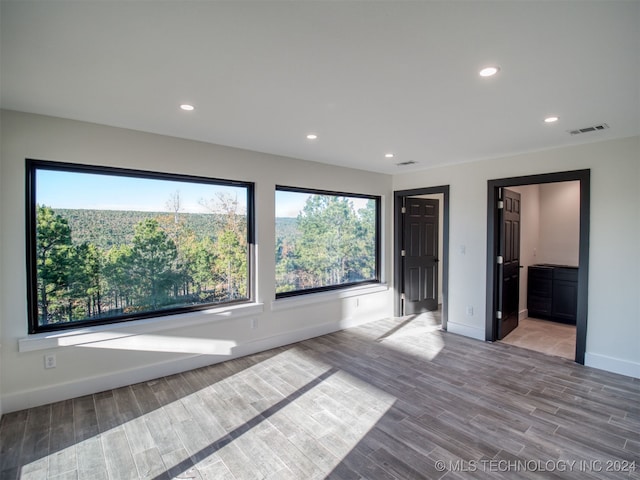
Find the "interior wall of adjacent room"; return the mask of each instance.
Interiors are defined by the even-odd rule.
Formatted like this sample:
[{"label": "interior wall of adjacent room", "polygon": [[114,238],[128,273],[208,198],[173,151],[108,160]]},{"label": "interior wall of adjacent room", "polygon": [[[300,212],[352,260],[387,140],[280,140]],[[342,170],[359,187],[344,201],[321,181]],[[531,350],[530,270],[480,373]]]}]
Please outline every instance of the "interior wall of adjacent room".
[{"label": "interior wall of adjacent room", "polygon": [[580,183],[579,181],[545,184],[540,185],[540,226],[539,263],[545,263],[578,266],[579,262],[580,192]]}]

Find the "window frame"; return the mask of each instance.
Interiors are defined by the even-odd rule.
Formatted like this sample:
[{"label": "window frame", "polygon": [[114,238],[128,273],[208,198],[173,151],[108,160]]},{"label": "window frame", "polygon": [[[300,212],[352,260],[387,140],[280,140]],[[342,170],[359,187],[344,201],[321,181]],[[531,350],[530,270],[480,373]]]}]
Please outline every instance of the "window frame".
[{"label": "window frame", "polygon": [[[26,262],[28,333],[34,334],[61,331],[154,318],[208,310],[215,308],[255,302],[255,184],[251,182],[174,173],[106,166],[54,161],[25,158],[26,238]],[[246,220],[247,228],[246,236],[247,246],[247,298],[226,301],[140,312],[133,312],[117,316],[98,319],[90,319],[39,326],[38,317],[37,236],[37,186],[36,179],[38,170],[58,171],[76,173],[82,173],[155,180],[167,180],[207,185],[240,187],[246,189],[247,195]]]},{"label": "window frame", "polygon": [[[276,292],[275,295],[276,300],[294,297],[298,297],[315,293],[337,291],[360,286],[381,284],[381,256],[382,240],[381,236],[382,228],[382,196],[378,195],[355,193],[350,193],[337,191],[308,188],[279,185],[275,185],[274,203],[278,191],[309,194],[314,195],[325,195],[350,198],[361,198],[375,201],[376,208],[375,211],[375,278],[367,280],[303,289],[284,292]],[[274,282],[275,280],[275,268],[274,270]]]}]

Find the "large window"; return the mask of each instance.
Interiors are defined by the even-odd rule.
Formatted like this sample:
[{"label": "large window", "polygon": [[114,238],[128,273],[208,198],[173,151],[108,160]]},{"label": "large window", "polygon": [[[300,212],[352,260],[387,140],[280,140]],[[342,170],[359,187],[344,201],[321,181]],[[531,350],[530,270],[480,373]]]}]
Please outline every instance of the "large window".
[{"label": "large window", "polygon": [[203,309],[226,303],[246,301],[251,298],[250,275],[252,234],[253,187],[251,183],[81,165],[27,160],[27,219],[28,303],[31,333],[54,330],[90,324],[101,324]]},{"label": "large window", "polygon": [[380,197],[373,196],[319,191],[278,186],[276,192],[276,298],[318,291],[329,290],[364,283],[379,282],[380,222]]}]

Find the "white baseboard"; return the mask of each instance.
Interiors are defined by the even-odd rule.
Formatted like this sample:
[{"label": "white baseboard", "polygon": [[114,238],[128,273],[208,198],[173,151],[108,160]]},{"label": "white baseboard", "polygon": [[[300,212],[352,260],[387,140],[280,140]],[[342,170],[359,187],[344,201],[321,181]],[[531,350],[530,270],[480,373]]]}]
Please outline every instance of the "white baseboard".
[{"label": "white baseboard", "polygon": [[447,332],[453,333],[483,341],[485,340],[485,327],[480,328],[478,327],[447,321]]},{"label": "white baseboard", "polygon": [[633,362],[626,360],[620,359],[598,354],[589,353],[585,353],[585,365],[591,367],[611,372],[636,378],[640,378],[640,363]]},{"label": "white baseboard", "polygon": [[187,371],[282,346],[294,343],[373,321],[379,318],[356,319],[351,319],[323,324],[275,335],[249,342],[233,347],[229,355],[190,355],[180,358],[141,367],[73,381],[41,388],[22,391],[3,395],[1,399],[2,414],[100,392]]},{"label": "white baseboard", "polygon": [[518,317],[519,321],[524,319],[527,318],[528,318],[528,309],[524,309],[520,311]]},{"label": "white baseboard", "polygon": [[[234,347],[230,355],[191,355],[181,358],[142,367],[74,381],[43,388],[23,391],[5,395],[1,397],[2,414],[77,397],[137,383],[147,381],[263,351],[367,323],[373,319],[349,320],[327,323],[280,334],[250,342]],[[599,354],[585,353],[585,365],[591,367],[640,379],[640,364]],[[448,321],[447,329],[449,332],[484,341],[485,332],[483,328]]]},{"label": "white baseboard", "polygon": [[47,404],[95,393],[156,378],[197,368],[219,362],[233,356],[217,355],[191,355],[181,358],[157,363],[134,369],[126,370],[98,376],[90,377],[36,389],[26,390],[3,395],[2,403],[5,413]]}]

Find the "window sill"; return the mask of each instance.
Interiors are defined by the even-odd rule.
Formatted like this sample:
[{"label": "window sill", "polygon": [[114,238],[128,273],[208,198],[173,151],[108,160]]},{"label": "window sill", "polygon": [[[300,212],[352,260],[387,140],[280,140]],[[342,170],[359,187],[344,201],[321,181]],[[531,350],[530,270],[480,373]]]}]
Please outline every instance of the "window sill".
[{"label": "window sill", "polygon": [[57,332],[50,332],[31,335],[18,341],[18,352],[25,352],[79,345],[128,337],[160,331],[186,327],[226,320],[230,318],[239,318],[262,313],[264,309],[263,303],[253,303],[210,309],[201,311],[106,325],[79,328],[74,330],[68,330]]},{"label": "window sill", "polygon": [[343,290],[336,290],[324,292],[311,293],[278,299],[272,302],[271,307],[272,311],[276,311],[302,307],[317,303],[324,303],[328,301],[378,293],[388,291],[390,287],[385,283],[350,287]]}]

